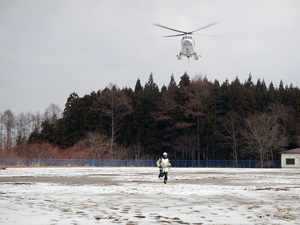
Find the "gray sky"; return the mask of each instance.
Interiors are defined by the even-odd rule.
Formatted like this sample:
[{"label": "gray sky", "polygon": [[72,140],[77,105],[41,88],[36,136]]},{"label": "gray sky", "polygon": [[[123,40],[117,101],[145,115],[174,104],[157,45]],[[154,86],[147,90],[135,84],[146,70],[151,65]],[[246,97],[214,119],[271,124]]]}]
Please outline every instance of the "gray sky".
[{"label": "gray sky", "polygon": [[[196,75],[206,75],[211,82],[217,79],[222,84],[227,77],[231,83],[237,75],[241,82],[245,82],[251,72],[254,82],[263,78],[268,86],[271,81],[277,86],[282,78],[284,85],[300,86],[300,0],[212,0],[166,1],[162,0],[140,1],[136,0],[68,1],[36,1],[0,0],[0,112],[10,109],[14,113],[43,111],[52,103],[57,104],[63,109],[69,95],[74,91],[81,97],[91,92],[104,89],[110,82],[122,87],[128,86],[134,88],[136,82],[139,77],[142,84],[147,83],[151,71],[159,87],[170,82],[170,75],[174,74],[177,84],[185,71],[192,77]],[[181,37],[167,38],[160,37],[164,35],[171,35],[176,33],[151,25],[157,23],[179,30],[192,31],[212,22],[218,22],[218,25],[202,30],[199,34],[222,36],[217,38],[200,36],[195,36],[197,54],[202,55],[199,61],[190,60],[189,66],[186,58],[179,62],[176,57],[180,50]]]}]

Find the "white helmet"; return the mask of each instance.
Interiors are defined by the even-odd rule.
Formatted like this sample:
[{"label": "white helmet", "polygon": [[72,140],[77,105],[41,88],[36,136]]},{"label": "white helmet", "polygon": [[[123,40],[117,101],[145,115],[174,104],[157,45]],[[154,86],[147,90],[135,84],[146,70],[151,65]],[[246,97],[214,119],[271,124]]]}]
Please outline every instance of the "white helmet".
[{"label": "white helmet", "polygon": [[167,153],[165,152],[164,151],[163,156],[167,156]]}]

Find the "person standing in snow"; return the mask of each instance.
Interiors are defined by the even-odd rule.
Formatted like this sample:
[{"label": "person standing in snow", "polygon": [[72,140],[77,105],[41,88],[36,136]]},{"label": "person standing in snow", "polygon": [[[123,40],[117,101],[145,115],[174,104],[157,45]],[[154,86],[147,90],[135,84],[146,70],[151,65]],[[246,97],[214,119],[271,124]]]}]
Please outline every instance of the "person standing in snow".
[{"label": "person standing in snow", "polygon": [[158,177],[160,177],[158,178],[164,177],[164,182],[166,185],[168,178],[168,172],[170,167],[172,167],[167,156],[167,154],[165,151],[163,154],[163,158],[161,158],[157,161],[157,165],[159,168],[160,172]]}]

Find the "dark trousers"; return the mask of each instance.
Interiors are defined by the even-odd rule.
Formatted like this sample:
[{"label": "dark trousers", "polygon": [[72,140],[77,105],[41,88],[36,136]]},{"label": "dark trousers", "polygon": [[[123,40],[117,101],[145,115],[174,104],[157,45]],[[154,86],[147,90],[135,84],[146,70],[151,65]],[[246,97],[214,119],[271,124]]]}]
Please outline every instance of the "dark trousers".
[{"label": "dark trousers", "polygon": [[164,177],[164,180],[167,181],[168,179],[168,172],[164,172],[163,170],[160,170],[160,177]]}]

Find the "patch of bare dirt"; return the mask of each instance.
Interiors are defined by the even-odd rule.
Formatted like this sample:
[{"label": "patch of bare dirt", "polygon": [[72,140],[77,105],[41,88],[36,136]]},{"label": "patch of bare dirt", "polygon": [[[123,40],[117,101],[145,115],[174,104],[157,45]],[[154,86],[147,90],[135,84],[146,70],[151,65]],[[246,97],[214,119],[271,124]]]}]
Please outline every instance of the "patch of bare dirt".
[{"label": "patch of bare dirt", "polygon": [[[106,177],[29,177],[19,176],[21,177],[15,176],[17,177],[1,177],[0,180],[0,184],[3,183],[30,183],[28,182],[35,183],[54,183],[58,184],[58,183],[62,184],[71,185],[95,185],[99,184],[104,185],[108,185],[112,182],[110,178]],[[115,181],[113,181],[113,185],[115,185],[118,183]]]}]

